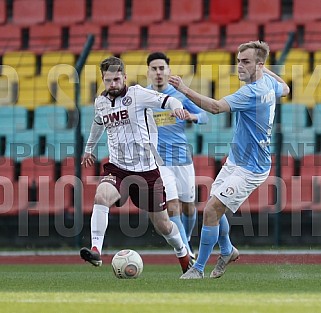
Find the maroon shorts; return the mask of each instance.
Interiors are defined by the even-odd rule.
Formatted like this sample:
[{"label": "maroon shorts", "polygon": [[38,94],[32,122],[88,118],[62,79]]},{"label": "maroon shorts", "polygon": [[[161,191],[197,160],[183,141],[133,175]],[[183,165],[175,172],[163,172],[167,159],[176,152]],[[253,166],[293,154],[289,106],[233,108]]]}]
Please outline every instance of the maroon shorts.
[{"label": "maroon shorts", "polygon": [[130,197],[135,206],[143,210],[151,212],[163,211],[167,208],[166,203],[166,198],[165,189],[158,169],[144,172],[134,172],[121,169],[111,163],[107,163],[103,165],[104,171],[100,182],[108,182],[115,186],[120,194],[121,198],[116,205],[121,206],[125,203],[129,196]]}]

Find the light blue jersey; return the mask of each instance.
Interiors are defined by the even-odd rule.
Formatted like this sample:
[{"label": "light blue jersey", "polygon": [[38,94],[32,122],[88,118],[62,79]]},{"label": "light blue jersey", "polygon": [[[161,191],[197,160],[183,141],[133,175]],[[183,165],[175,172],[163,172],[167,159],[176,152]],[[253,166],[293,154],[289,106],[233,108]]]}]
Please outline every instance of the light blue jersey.
[{"label": "light blue jersey", "polygon": [[[176,118],[172,118],[169,116],[170,112],[159,109],[153,109],[156,123],[158,127],[158,152],[162,158],[165,166],[184,166],[192,163],[192,159],[191,150],[185,134],[185,127],[186,121]],[[169,95],[181,101],[184,108],[191,113],[196,115],[198,119],[197,124],[206,124],[208,121],[208,117],[206,112],[197,106],[190,100],[180,92],[175,89],[172,85],[169,85],[162,93]],[[152,89],[151,84],[146,88]]]},{"label": "light blue jersey", "polygon": [[236,112],[236,125],[230,151],[228,157],[231,162],[248,170],[254,173],[264,173],[270,170],[271,164],[270,147],[269,147],[274,117],[275,113],[276,97],[281,97],[283,90],[283,85],[267,74],[264,74],[262,78],[252,83],[242,86],[238,91],[231,95],[224,97],[230,106],[232,112]]}]

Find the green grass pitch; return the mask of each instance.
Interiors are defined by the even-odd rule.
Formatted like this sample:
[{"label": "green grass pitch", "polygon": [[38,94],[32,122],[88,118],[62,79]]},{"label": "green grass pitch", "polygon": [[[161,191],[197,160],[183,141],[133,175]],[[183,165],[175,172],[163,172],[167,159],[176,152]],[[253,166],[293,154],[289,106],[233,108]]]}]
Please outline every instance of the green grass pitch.
[{"label": "green grass pitch", "polygon": [[[0,312],[5,313],[47,313],[60,312],[77,313],[81,312],[106,313],[143,313],[148,312],[181,313],[205,313],[209,312],[222,313],[234,312],[247,313],[290,313],[321,312],[321,265],[256,265],[232,264],[222,278],[215,280],[207,278],[200,280],[179,280],[180,273],[178,265],[145,265],[143,273],[138,279],[130,280],[121,280],[114,277],[110,265],[105,265],[100,268],[95,268],[87,264],[81,265],[0,265]],[[208,277],[210,270],[208,266],[206,273]]]}]

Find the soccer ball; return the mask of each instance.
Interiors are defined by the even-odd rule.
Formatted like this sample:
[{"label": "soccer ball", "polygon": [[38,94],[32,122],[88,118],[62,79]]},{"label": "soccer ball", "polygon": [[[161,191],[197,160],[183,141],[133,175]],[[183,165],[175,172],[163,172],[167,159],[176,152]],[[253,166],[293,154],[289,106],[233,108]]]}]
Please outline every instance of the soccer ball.
[{"label": "soccer ball", "polygon": [[111,263],[113,271],[116,277],[122,279],[127,279],[136,278],[142,273],[143,269],[143,262],[141,257],[136,251],[129,249],[125,249],[127,250],[122,250],[116,253],[113,258]]}]

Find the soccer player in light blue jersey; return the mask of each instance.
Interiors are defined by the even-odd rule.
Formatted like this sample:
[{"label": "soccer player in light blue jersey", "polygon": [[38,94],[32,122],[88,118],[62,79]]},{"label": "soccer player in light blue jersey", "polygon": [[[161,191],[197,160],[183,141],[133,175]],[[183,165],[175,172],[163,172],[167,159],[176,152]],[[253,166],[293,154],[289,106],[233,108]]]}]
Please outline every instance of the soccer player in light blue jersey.
[{"label": "soccer player in light blue jersey", "polygon": [[271,163],[270,150],[269,146],[275,111],[276,97],[286,96],[290,90],[284,80],[274,73],[267,69],[264,65],[269,53],[269,47],[266,42],[252,41],[240,45],[238,49],[237,64],[239,80],[246,83],[237,92],[218,100],[201,95],[187,87],[178,75],[170,77],[169,82],[200,107],[213,114],[218,114],[224,112],[236,112],[236,124],[231,146],[227,160],[214,182],[212,186],[209,199],[204,210],[203,221],[198,257],[196,263],[186,273],[182,275],[180,279],[199,279],[204,277],[204,269],[215,245],[218,242],[222,251],[214,269],[209,276],[213,278],[219,278],[224,274],[227,265],[238,258],[239,254],[238,250],[231,244],[228,233],[228,225],[225,215],[226,210],[231,210],[234,214],[253,191],[265,181],[269,174]]},{"label": "soccer player in light blue jersey", "polygon": [[154,118],[158,127],[158,145],[157,149],[164,163],[159,169],[165,186],[167,207],[170,218],[178,227],[183,241],[188,248],[190,255],[194,256],[190,245],[190,241],[192,233],[196,220],[195,195],[195,175],[192,157],[191,145],[189,145],[185,134],[186,120],[197,124],[206,124],[208,121],[207,113],[196,105],[180,92],[176,90],[173,86],[168,84],[168,79],[171,73],[169,64],[170,60],[163,52],[154,52],[149,55],[147,59],[148,71],[148,77],[151,83],[147,88],[152,89],[176,98],[181,101],[185,110],[185,120],[180,120],[172,116],[169,110],[163,110],[153,109],[154,113]]}]

